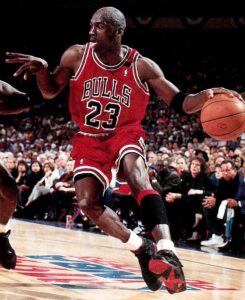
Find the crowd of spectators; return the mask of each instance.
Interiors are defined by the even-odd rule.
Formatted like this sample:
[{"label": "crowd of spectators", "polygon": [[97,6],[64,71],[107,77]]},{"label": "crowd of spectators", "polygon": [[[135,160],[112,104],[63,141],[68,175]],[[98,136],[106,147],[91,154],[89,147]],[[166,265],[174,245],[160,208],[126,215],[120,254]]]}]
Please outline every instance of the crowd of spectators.
[{"label": "crowd of spectators", "polygon": [[[198,243],[204,246],[220,248],[227,247],[232,247],[238,249],[244,248],[244,234],[245,216],[244,212],[245,200],[245,188],[244,183],[245,165],[244,158],[245,150],[237,147],[233,152],[225,146],[212,153],[202,150],[201,144],[189,157],[180,153],[171,153],[163,154],[164,159],[159,161],[155,154],[155,163],[149,162],[149,170],[154,168],[154,176],[151,171],[149,172],[153,187],[160,192],[165,202],[168,213],[173,238],[191,243]],[[183,162],[180,169],[179,162]]]}]

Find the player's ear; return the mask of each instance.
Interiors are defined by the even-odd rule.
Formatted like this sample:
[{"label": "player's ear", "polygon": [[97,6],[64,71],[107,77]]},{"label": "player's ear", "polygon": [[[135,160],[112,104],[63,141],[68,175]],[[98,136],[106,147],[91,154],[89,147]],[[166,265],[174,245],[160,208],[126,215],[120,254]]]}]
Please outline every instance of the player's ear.
[{"label": "player's ear", "polygon": [[118,35],[122,34],[123,30],[120,26],[117,30],[117,34],[120,34]]}]

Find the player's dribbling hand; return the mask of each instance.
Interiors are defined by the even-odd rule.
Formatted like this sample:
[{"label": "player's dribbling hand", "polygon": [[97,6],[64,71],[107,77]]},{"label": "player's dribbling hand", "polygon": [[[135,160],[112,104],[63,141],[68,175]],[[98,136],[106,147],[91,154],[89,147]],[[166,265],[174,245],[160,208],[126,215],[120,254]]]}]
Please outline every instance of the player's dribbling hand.
[{"label": "player's dribbling hand", "polygon": [[13,64],[18,63],[16,64],[21,64],[21,65],[14,74],[15,78],[16,77],[22,74],[23,74],[24,81],[28,79],[30,75],[35,74],[36,74],[42,70],[48,68],[48,64],[44,59],[30,55],[23,54],[19,53],[10,52],[6,52],[7,59],[6,57],[5,61],[6,63]]},{"label": "player's dribbling hand", "polygon": [[227,89],[222,87],[214,87],[216,88],[212,88],[204,90],[201,92],[206,92],[208,95],[209,99],[213,98],[215,96],[213,95],[220,94],[226,94],[231,97],[235,97],[234,96],[243,101],[244,101],[244,100],[240,94],[234,90]]}]

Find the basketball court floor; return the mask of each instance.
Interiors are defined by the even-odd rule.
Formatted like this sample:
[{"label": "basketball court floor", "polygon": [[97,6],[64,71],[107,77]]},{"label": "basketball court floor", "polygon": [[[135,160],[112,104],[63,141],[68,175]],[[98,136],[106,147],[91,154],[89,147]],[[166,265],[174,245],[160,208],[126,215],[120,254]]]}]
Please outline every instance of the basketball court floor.
[{"label": "basketball court floor", "polygon": [[89,300],[171,300],[240,300],[245,298],[245,259],[222,255],[218,252],[210,253],[177,247],[178,254],[184,266],[187,284],[187,291],[179,294],[170,295],[164,288],[156,292],[149,291],[142,279],[138,262],[134,255],[123,247],[122,243],[111,237],[94,232],[53,226],[21,220],[13,219],[11,223],[11,231],[10,240],[18,255],[17,266],[15,270],[6,270],[0,267],[0,300],[27,300],[38,299],[61,300],[74,300],[78,299]]}]

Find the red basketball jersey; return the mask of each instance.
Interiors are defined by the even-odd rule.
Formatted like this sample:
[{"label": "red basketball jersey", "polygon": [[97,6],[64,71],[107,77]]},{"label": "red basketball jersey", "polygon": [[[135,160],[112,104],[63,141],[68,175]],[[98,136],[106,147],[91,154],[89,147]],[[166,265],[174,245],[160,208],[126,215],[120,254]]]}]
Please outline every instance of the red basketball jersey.
[{"label": "red basketball jersey", "polygon": [[95,52],[93,43],[88,43],[85,47],[84,55],[79,68],[76,74],[70,81],[70,89],[69,106],[72,119],[79,127],[81,132],[93,134],[100,133],[109,133],[114,132],[119,128],[126,126],[141,126],[141,122],[144,116],[149,97],[149,92],[147,84],[142,84],[139,78],[137,70],[137,61],[140,55],[136,50],[125,46],[121,46],[126,49],[126,54],[123,59],[119,64],[112,66],[105,65],[99,60]]}]

